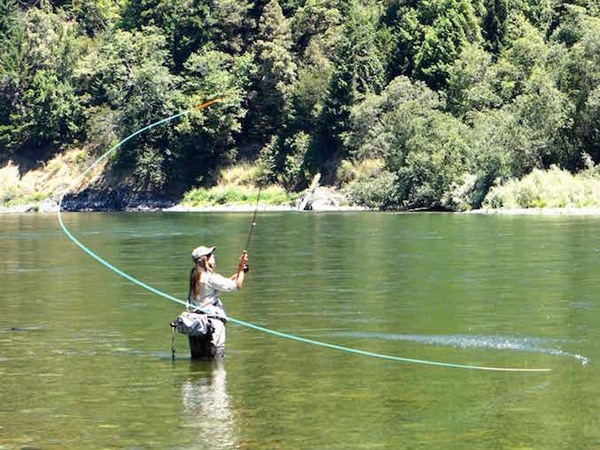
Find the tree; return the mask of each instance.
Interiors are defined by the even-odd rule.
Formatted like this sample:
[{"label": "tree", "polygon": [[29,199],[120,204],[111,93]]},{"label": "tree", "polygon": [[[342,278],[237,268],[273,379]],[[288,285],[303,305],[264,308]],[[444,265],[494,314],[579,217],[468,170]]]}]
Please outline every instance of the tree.
[{"label": "tree", "polygon": [[245,0],[130,0],[123,14],[123,23],[126,30],[140,30],[146,26],[155,26],[165,35],[168,49],[172,57],[172,65],[176,72],[181,71],[184,63],[191,54],[209,44],[213,46],[216,50],[230,52],[242,52],[246,46],[246,42],[250,40],[251,32],[255,25],[253,20],[250,16],[251,4]]},{"label": "tree", "polygon": [[334,61],[334,67],[321,123],[321,131],[322,135],[320,160],[324,161],[338,153],[343,157],[344,150],[342,144],[345,134],[349,129],[350,110],[353,105],[360,102],[369,94],[378,94],[382,89],[384,85],[385,72],[381,54],[376,44],[376,27],[378,18],[369,10],[353,3],[337,45]]},{"label": "tree", "polygon": [[[581,114],[581,119],[578,125],[578,133],[582,138],[584,146],[584,151],[590,155],[595,163],[600,162],[600,86],[598,86],[589,93],[584,109]],[[581,157],[584,156],[582,151]]]},{"label": "tree", "polygon": [[499,95],[493,90],[492,78],[494,74],[492,62],[493,56],[475,44],[466,44],[459,58],[448,69],[447,95],[449,110],[457,117],[465,118],[473,110],[481,111],[490,108],[496,108],[502,106],[502,101]]},{"label": "tree", "polygon": [[16,0],[0,0],[0,46],[3,50],[0,54],[0,159],[9,156],[17,144],[14,134],[14,119],[11,120],[17,106],[21,82],[19,76],[27,76],[28,67],[25,49],[25,32],[23,22],[19,20]]},{"label": "tree", "polygon": [[534,169],[546,169],[553,165],[573,168],[573,160],[579,159],[578,150],[566,142],[567,131],[571,125],[572,105],[564,94],[559,91],[551,78],[542,70],[536,69],[524,86],[524,91],[512,102],[499,109],[478,112],[473,114],[473,130],[471,142],[474,158],[471,171],[476,176],[472,203],[474,207],[479,207],[491,186],[509,178],[519,178],[529,173]]},{"label": "tree", "polygon": [[440,4],[435,12],[437,17],[433,21],[431,25],[425,27],[423,42],[415,55],[415,75],[419,78],[425,80],[432,88],[437,89],[443,87],[446,81],[448,68],[459,55],[461,50],[465,44],[476,42],[481,39],[477,21],[470,3],[462,0],[445,0]]},{"label": "tree", "polygon": [[422,82],[413,82],[407,77],[401,76],[392,80],[381,95],[372,94],[365,97],[363,101],[351,109],[349,132],[344,135],[344,144],[352,157],[360,160],[384,157],[393,153],[396,147],[401,147],[405,146],[406,133],[399,133],[394,128],[396,123],[408,122],[411,117],[438,109],[443,109],[444,103],[436,92],[430,89]]},{"label": "tree", "polygon": [[177,145],[177,154],[174,171],[180,174],[180,180],[185,185],[209,184],[214,180],[210,177],[220,165],[233,163],[238,155],[239,150],[236,139],[242,128],[242,122],[247,112],[244,103],[244,94],[249,87],[251,75],[254,71],[253,56],[250,52],[237,57],[213,50],[205,49],[192,54],[184,66],[182,92],[193,104],[200,104],[210,99],[221,98],[220,102],[209,108],[195,111],[183,117],[177,127],[178,136]]},{"label": "tree", "polygon": [[460,54],[464,45],[468,43],[476,43],[481,41],[481,32],[472,2],[465,0],[444,0],[440,1],[422,0],[413,0],[406,2],[392,2],[383,21],[392,31],[393,47],[389,73],[392,77],[401,74],[412,76],[427,82],[430,87],[437,89],[445,86],[448,68]]},{"label": "tree", "polygon": [[289,20],[285,18],[277,0],[271,0],[265,7],[259,23],[257,39],[253,47],[257,69],[253,80],[254,98],[250,105],[250,114],[249,118],[251,126],[259,134],[258,138],[262,143],[266,143],[270,135],[278,132],[283,124],[291,88],[296,78],[297,67],[290,52],[291,46],[291,34]]},{"label": "tree", "polygon": [[292,31],[294,43],[294,50],[300,56],[300,60],[307,65],[310,65],[312,61],[310,56],[316,46],[319,49],[322,55],[328,59],[332,59],[335,51],[335,45],[340,33],[339,27],[342,21],[342,17],[338,7],[338,0],[308,0],[296,13],[292,20]]},{"label": "tree", "polygon": [[503,51],[500,57],[487,71],[486,82],[491,90],[500,100],[501,104],[508,104],[524,91],[525,85],[530,76],[536,69],[545,70],[549,55],[549,49],[544,40],[543,33],[531,25],[524,16],[516,17],[507,31],[507,38],[512,44]]},{"label": "tree", "polygon": [[387,207],[416,208],[456,208],[452,191],[468,170],[468,163],[470,159],[469,130],[464,124],[441,110],[444,105],[436,93],[422,83],[412,83],[407,77],[399,77],[392,81],[380,96],[368,96],[365,101],[353,108],[351,117],[352,129],[346,136],[346,143],[352,150],[352,155],[359,159],[383,157],[386,170],[394,175],[393,191],[388,193]]},{"label": "tree", "polygon": [[80,28],[89,36],[92,37],[99,35],[107,29],[115,26],[120,18],[120,14],[121,4],[120,0],[96,0],[92,1],[84,0],[72,0],[70,13],[75,19]]},{"label": "tree", "polygon": [[485,48],[489,50],[496,58],[505,46],[505,38],[510,7],[508,0],[485,0],[485,6],[486,12],[482,26],[482,32],[485,43]]},{"label": "tree", "polygon": [[83,121],[82,110],[79,99],[75,92],[73,82],[73,70],[75,66],[78,46],[75,26],[65,20],[65,16],[59,11],[55,13],[45,6],[45,9],[31,8],[21,17],[13,16],[5,33],[7,45],[0,61],[0,88],[2,100],[0,104],[0,140],[5,142],[10,152],[22,154],[36,161],[40,161],[81,136]]},{"label": "tree", "polygon": [[555,32],[552,39],[565,44],[569,46],[566,56],[558,61],[558,86],[561,92],[565,93],[573,103],[575,107],[573,115],[573,132],[571,137],[574,142],[580,142],[580,153],[586,152],[592,156],[594,162],[600,161],[600,148],[597,137],[598,122],[597,109],[597,88],[600,83],[600,18],[592,17],[586,14],[585,10],[577,8],[571,8],[570,14]]},{"label": "tree", "polygon": [[[148,27],[139,32],[117,31],[108,34],[100,47],[83,60],[78,69],[79,81],[83,89],[90,94],[88,107],[93,108],[104,104],[116,112],[116,125],[122,135],[126,136],[166,116],[182,109],[183,101],[177,89],[178,78],[168,71],[168,53],[164,36],[155,27]],[[117,170],[130,173],[132,168],[135,176],[134,183],[140,187],[152,189],[161,188],[169,182],[171,175],[169,171],[174,155],[171,145],[175,138],[172,127],[154,128],[133,141],[126,143],[117,155]]]},{"label": "tree", "polygon": [[3,44],[7,41],[11,31],[15,27],[15,23],[17,20],[18,8],[16,0],[0,0],[0,40]]},{"label": "tree", "polygon": [[338,0],[308,0],[304,6],[299,8],[292,22],[292,31],[295,43],[294,47],[299,57],[299,63],[297,80],[291,89],[289,114],[287,127],[292,134],[302,130],[310,132],[318,128],[318,124],[327,96],[328,87],[333,69],[333,61],[335,46],[340,34],[341,15],[336,6]]}]

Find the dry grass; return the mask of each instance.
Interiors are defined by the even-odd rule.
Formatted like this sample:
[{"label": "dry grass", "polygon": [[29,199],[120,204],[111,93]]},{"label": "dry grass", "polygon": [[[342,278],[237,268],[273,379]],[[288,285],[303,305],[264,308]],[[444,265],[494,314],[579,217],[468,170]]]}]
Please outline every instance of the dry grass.
[{"label": "dry grass", "polygon": [[362,180],[379,176],[385,167],[385,162],[381,159],[365,159],[356,161],[350,160],[343,160],[340,165],[337,171],[337,177],[340,183],[345,184],[351,183],[355,181]]},{"label": "dry grass", "polygon": [[590,171],[575,176],[568,172],[552,166],[548,171],[535,170],[521,180],[511,180],[500,186],[492,188],[486,197],[483,207],[490,209],[502,208],[507,209],[532,208],[600,208],[600,179]]},{"label": "dry grass", "polygon": [[222,169],[218,177],[218,185],[222,187],[247,186],[251,187],[255,185],[259,170],[256,165],[244,164],[239,165]]},{"label": "dry grass", "polygon": [[99,165],[83,180],[78,180],[89,163],[87,153],[83,150],[72,150],[59,154],[38,169],[29,171],[21,176],[18,168],[12,161],[0,169],[0,205],[9,206],[37,202],[50,198],[56,198],[67,189],[75,191],[95,181],[101,176],[103,165]]}]

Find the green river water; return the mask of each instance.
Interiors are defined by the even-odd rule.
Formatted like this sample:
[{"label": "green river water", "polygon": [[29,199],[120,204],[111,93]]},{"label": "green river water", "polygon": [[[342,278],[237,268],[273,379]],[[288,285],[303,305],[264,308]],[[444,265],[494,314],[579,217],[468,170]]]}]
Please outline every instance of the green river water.
[{"label": "green river water", "polygon": [[[508,373],[428,366],[374,358],[289,340],[230,323],[227,328],[227,357],[219,362],[190,361],[186,338],[176,336],[176,359],[172,362],[170,322],[181,312],[181,306],[140,288],[101,265],[68,240],[53,214],[2,214],[0,220],[0,449],[600,449],[600,275],[600,218],[591,216],[492,216],[435,214],[337,213],[287,213],[259,213],[249,250],[251,268],[243,292],[221,296],[231,317],[313,340],[388,355],[470,365],[552,369],[545,373]],[[92,251],[128,274],[178,298],[185,299],[192,249],[199,244],[217,244],[217,271],[229,275],[246,240],[252,213],[65,213],[65,225]]]}]

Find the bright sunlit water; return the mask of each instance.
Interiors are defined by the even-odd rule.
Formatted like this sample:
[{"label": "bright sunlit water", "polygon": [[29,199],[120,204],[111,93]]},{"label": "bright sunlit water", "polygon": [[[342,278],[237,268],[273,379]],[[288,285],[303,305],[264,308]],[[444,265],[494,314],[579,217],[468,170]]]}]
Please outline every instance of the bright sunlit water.
[{"label": "bright sunlit water", "polygon": [[[182,449],[600,449],[600,315],[599,306],[600,217],[355,213],[259,213],[249,250],[251,268],[243,292],[222,296],[230,317],[313,340],[387,355],[478,366],[553,369],[546,373],[503,373],[419,365],[373,358],[280,338],[230,323],[227,329],[227,357],[219,363],[190,362],[186,338],[176,336],[176,360],[171,361],[171,322],[182,307],[145,290],[105,268],[73,244],[60,229],[55,214],[0,214],[0,448],[81,449],[85,448]],[[126,273],[178,298],[185,299],[192,249],[199,244],[217,245],[217,270],[231,275],[247,236],[252,213],[76,213],[63,216],[67,227],[91,250]]]}]

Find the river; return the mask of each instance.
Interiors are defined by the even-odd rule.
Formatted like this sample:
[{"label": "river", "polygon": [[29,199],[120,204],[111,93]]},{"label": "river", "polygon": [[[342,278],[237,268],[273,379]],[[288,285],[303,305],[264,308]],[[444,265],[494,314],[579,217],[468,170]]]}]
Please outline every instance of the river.
[{"label": "river", "polygon": [[[0,448],[253,449],[600,449],[599,300],[600,218],[592,216],[491,216],[451,214],[333,213],[259,213],[249,248],[251,269],[242,292],[222,295],[230,317],[312,341],[304,343],[230,322],[227,328],[227,357],[219,362],[191,361],[184,336],[175,336],[176,358],[172,360],[170,322],[181,312],[181,306],[135,284],[94,260],[65,236],[54,214],[0,214]],[[199,244],[217,245],[217,271],[229,276],[246,241],[252,213],[73,213],[64,215],[65,226],[91,251],[128,275],[176,298],[185,299],[192,249]],[[347,348],[375,354],[469,366],[552,369],[547,372],[498,372],[395,361],[349,352]],[[340,347],[313,345],[313,341]]]}]

